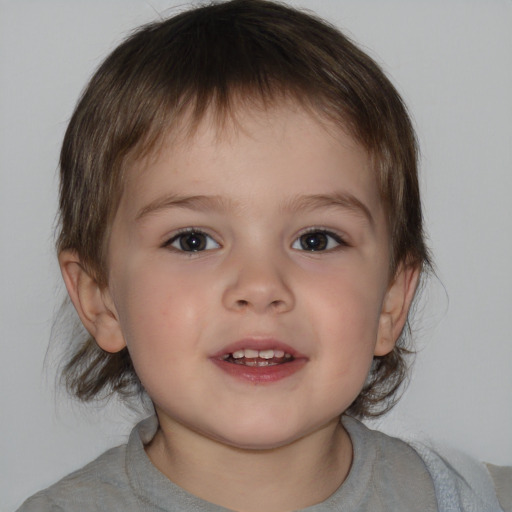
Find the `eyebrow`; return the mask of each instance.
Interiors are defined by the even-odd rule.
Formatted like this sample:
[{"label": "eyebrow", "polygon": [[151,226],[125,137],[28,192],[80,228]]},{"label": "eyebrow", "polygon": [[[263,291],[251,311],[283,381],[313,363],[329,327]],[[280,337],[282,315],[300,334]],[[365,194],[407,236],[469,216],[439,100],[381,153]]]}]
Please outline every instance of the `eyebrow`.
[{"label": "eyebrow", "polygon": [[331,194],[315,194],[295,197],[288,201],[283,206],[283,211],[313,210],[323,208],[340,208],[354,213],[366,219],[372,227],[376,224],[370,210],[365,204],[352,194],[345,192],[336,192]]},{"label": "eyebrow", "polygon": [[[374,219],[368,207],[352,194],[344,192],[338,192],[331,194],[323,194],[301,195],[290,199],[281,205],[282,212],[293,212],[307,210],[311,211],[316,209],[327,208],[339,208],[350,211],[366,219],[373,228],[374,224]],[[139,210],[135,218],[137,221],[151,214],[174,208],[181,208],[199,211],[226,211],[234,207],[236,203],[230,199],[222,196],[214,195],[204,195],[184,196],[173,194],[168,194],[153,201]]]},{"label": "eyebrow", "polygon": [[158,198],[139,210],[135,218],[137,221],[151,214],[157,213],[161,211],[173,208],[181,208],[200,211],[225,211],[233,204],[230,199],[215,195],[209,196],[204,195],[186,196],[182,196],[174,194],[169,194]]}]

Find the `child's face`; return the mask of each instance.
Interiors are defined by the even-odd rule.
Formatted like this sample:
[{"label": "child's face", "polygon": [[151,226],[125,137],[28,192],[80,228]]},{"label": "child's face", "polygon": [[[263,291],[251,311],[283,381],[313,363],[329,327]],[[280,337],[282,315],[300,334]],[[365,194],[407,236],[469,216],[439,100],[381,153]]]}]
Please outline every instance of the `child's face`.
[{"label": "child's face", "polygon": [[117,350],[126,343],[142,383],[155,404],[163,428],[181,427],[234,446],[258,448],[280,446],[335,423],[360,392],[375,354],[382,355],[392,349],[397,328],[389,313],[389,238],[382,205],[366,152],[348,136],[332,126],[329,131],[304,110],[283,107],[264,112],[252,110],[238,113],[239,128],[230,123],[220,131],[208,117],[192,138],[170,141],[154,159],[134,165],[129,171],[123,196],[113,224],[109,246],[109,284],[106,296],[116,323],[104,347]]}]

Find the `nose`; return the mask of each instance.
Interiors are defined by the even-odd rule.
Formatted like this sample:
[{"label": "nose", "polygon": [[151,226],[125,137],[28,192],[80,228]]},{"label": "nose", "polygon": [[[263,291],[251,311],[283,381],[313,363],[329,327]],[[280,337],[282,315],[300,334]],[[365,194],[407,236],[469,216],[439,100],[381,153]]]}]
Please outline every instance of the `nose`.
[{"label": "nose", "polygon": [[286,263],[253,255],[253,258],[243,258],[239,265],[230,264],[230,279],[223,293],[223,303],[228,310],[241,312],[246,311],[252,311],[256,313],[284,313],[293,309],[295,301],[294,295],[286,280]]}]

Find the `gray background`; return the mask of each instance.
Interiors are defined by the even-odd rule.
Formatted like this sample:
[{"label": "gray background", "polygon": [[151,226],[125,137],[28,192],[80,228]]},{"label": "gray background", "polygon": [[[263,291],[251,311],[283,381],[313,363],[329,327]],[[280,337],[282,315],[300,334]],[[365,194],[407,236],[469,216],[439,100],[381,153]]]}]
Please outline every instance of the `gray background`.
[{"label": "gray background", "polygon": [[[512,464],[512,340],[511,331],[512,283],[512,97],[512,1],[508,0],[380,0],[302,0],[290,3],[313,9],[346,30],[383,65],[411,108],[422,147],[422,183],[430,242],[437,264],[439,280],[431,280],[416,320],[419,354],[410,387],[398,407],[378,425],[391,432],[418,432],[461,449],[478,458],[500,464]],[[185,3],[168,0],[120,0],[56,1],[0,0],[0,392],[0,510],[12,510],[27,496],[83,464],[108,447],[122,442],[136,416],[118,405],[84,407],[73,403],[54,386],[57,348],[50,353],[43,368],[54,313],[64,296],[53,250],[53,227],[56,203],[56,167],[61,139],[78,94],[101,59],[136,25],[176,11],[173,7]]]}]

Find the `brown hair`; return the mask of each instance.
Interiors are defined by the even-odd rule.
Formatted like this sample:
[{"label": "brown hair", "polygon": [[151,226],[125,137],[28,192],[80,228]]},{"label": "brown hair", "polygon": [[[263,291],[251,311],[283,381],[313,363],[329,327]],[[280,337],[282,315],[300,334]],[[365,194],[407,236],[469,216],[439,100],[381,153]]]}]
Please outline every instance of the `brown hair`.
[{"label": "brown hair", "polygon": [[[430,263],[423,236],[422,215],[417,175],[417,149],[414,131],[405,107],[398,93],[376,63],[335,28],[313,16],[278,3],[261,0],[233,0],[222,3],[206,5],[140,28],[110,54],[94,75],[84,92],[69,123],[61,151],[60,224],[58,251],[71,249],[77,252],[84,266],[103,286],[107,284],[105,249],[111,224],[122,193],[123,171],[128,162],[150,152],[163,135],[190,113],[193,124],[199,122],[206,111],[212,110],[221,117],[231,113],[236,103],[256,101],[267,105],[291,98],[343,127],[367,150],[372,160],[388,219],[391,241],[391,272],[395,272],[399,264],[424,266]],[[114,354],[104,352],[90,339],[76,348],[64,371],[68,389],[82,400],[89,400],[103,393],[119,392],[128,396],[142,389],[126,349]],[[404,331],[394,351],[386,356],[375,358],[367,384],[348,412],[359,417],[381,414],[393,404],[396,392],[406,375],[407,335]]]}]

